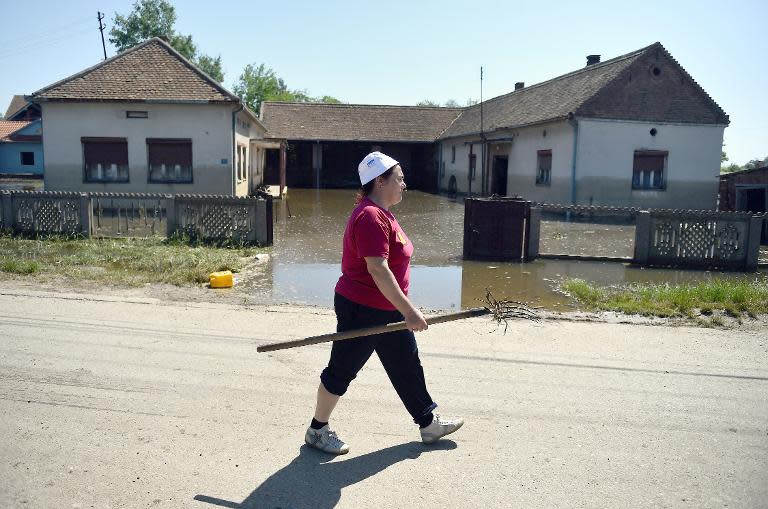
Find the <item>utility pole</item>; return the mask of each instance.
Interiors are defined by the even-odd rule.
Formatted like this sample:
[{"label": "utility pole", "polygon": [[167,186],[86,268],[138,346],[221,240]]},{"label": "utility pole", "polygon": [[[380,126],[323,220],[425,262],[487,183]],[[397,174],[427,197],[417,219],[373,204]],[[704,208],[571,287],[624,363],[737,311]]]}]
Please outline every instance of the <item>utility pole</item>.
[{"label": "utility pole", "polygon": [[480,127],[481,149],[481,195],[486,195],[485,169],[485,143],[483,109],[483,68],[481,65],[480,72]]},{"label": "utility pole", "polygon": [[99,11],[97,11],[97,18],[99,22],[99,29],[101,33],[101,37],[104,57],[104,60],[108,59],[107,58],[105,46],[104,36],[103,31],[105,27],[103,26],[102,21],[103,20],[105,15]]}]

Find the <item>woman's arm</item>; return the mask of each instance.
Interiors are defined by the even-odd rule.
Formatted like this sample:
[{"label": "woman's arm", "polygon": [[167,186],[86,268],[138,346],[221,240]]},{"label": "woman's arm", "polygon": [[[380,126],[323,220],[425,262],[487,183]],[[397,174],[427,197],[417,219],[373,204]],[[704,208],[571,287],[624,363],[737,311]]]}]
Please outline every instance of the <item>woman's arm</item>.
[{"label": "woman's arm", "polygon": [[429,327],[421,312],[415,308],[408,298],[402,291],[388,265],[387,259],[382,257],[365,257],[367,268],[378,288],[382,293],[395,307],[404,317],[408,328],[413,331],[420,331],[425,330]]}]

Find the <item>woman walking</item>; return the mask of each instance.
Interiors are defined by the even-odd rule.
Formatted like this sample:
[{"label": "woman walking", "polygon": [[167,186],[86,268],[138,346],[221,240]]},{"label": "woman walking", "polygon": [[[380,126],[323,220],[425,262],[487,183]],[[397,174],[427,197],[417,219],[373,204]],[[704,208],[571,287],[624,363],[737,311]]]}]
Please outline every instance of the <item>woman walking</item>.
[{"label": "woman walking", "polygon": [[458,430],[463,424],[463,420],[441,417],[432,411],[437,407],[428,392],[413,331],[425,331],[428,326],[422,314],[408,299],[410,264],[413,247],[389,208],[401,202],[406,187],[402,169],[396,160],[379,152],[372,152],[363,159],[358,168],[362,188],[358,194],[358,202],[348,221],[343,238],[342,274],[335,288],[334,306],[337,317],[338,332],[405,320],[408,329],[333,343],[330,360],[320,377],[315,414],[305,436],[306,443],[325,452],[345,455],[350,447],[329,428],[328,421],[336,404],[373,352],[377,353],[392,384],[407,410],[420,428],[423,443],[433,443],[441,437]]}]

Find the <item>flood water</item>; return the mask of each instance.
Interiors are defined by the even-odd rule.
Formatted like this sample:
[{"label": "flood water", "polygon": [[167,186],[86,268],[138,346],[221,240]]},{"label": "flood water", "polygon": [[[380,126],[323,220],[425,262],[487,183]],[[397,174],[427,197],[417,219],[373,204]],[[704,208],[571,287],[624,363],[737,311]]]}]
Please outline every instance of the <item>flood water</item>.
[{"label": "flood water", "polygon": [[[433,310],[451,310],[479,306],[488,287],[496,298],[507,298],[554,310],[567,310],[573,307],[571,300],[557,291],[558,282],[568,278],[579,278],[601,285],[610,285],[637,282],[692,282],[716,277],[752,279],[766,274],[636,268],[623,263],[539,259],[529,263],[476,262],[462,260],[463,220],[463,201],[409,190],[402,203],[391,209],[416,248],[412,260],[410,297],[418,307]],[[332,306],[334,286],[340,274],[343,229],[354,204],[355,190],[290,189],[287,200],[275,201],[274,244],[265,277],[246,283],[252,296],[258,301]],[[635,225],[572,223],[560,221],[542,221],[540,252],[620,257],[632,257]]]}]

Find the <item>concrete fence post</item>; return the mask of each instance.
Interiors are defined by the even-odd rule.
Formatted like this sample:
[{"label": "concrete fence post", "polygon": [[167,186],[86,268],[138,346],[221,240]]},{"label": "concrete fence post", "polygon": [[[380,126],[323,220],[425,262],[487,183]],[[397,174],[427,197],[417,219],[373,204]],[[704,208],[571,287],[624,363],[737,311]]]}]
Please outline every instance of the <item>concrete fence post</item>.
[{"label": "concrete fence post", "polygon": [[636,225],[634,257],[633,262],[640,265],[646,265],[648,261],[651,241],[650,234],[651,220],[650,211],[638,211],[636,218]]},{"label": "concrete fence post", "polygon": [[748,238],[746,244],[747,249],[745,261],[745,270],[756,270],[758,266],[759,253],[763,223],[763,217],[755,215],[749,219],[748,228]]},{"label": "concrete fence post", "polygon": [[12,195],[9,191],[2,191],[0,194],[0,204],[1,208],[0,213],[2,213],[2,223],[0,223],[1,227],[9,231],[13,229],[13,218]]},{"label": "concrete fence post", "polygon": [[166,213],[166,237],[171,238],[176,231],[177,225],[175,195],[170,195],[165,195],[164,201]]},{"label": "concrete fence post", "polygon": [[255,207],[256,213],[255,217],[256,221],[256,242],[261,246],[265,246],[272,245],[273,241],[273,216],[272,209],[273,203],[271,199],[258,199],[255,203]]},{"label": "concrete fence post", "polygon": [[542,210],[539,206],[530,208],[527,247],[527,252],[525,258],[526,261],[531,261],[536,259],[539,254],[541,215]]},{"label": "concrete fence post", "polygon": [[90,195],[87,193],[80,193],[79,201],[80,209],[80,219],[81,233],[87,238],[91,237],[92,233],[91,227],[92,225],[92,205]]}]

